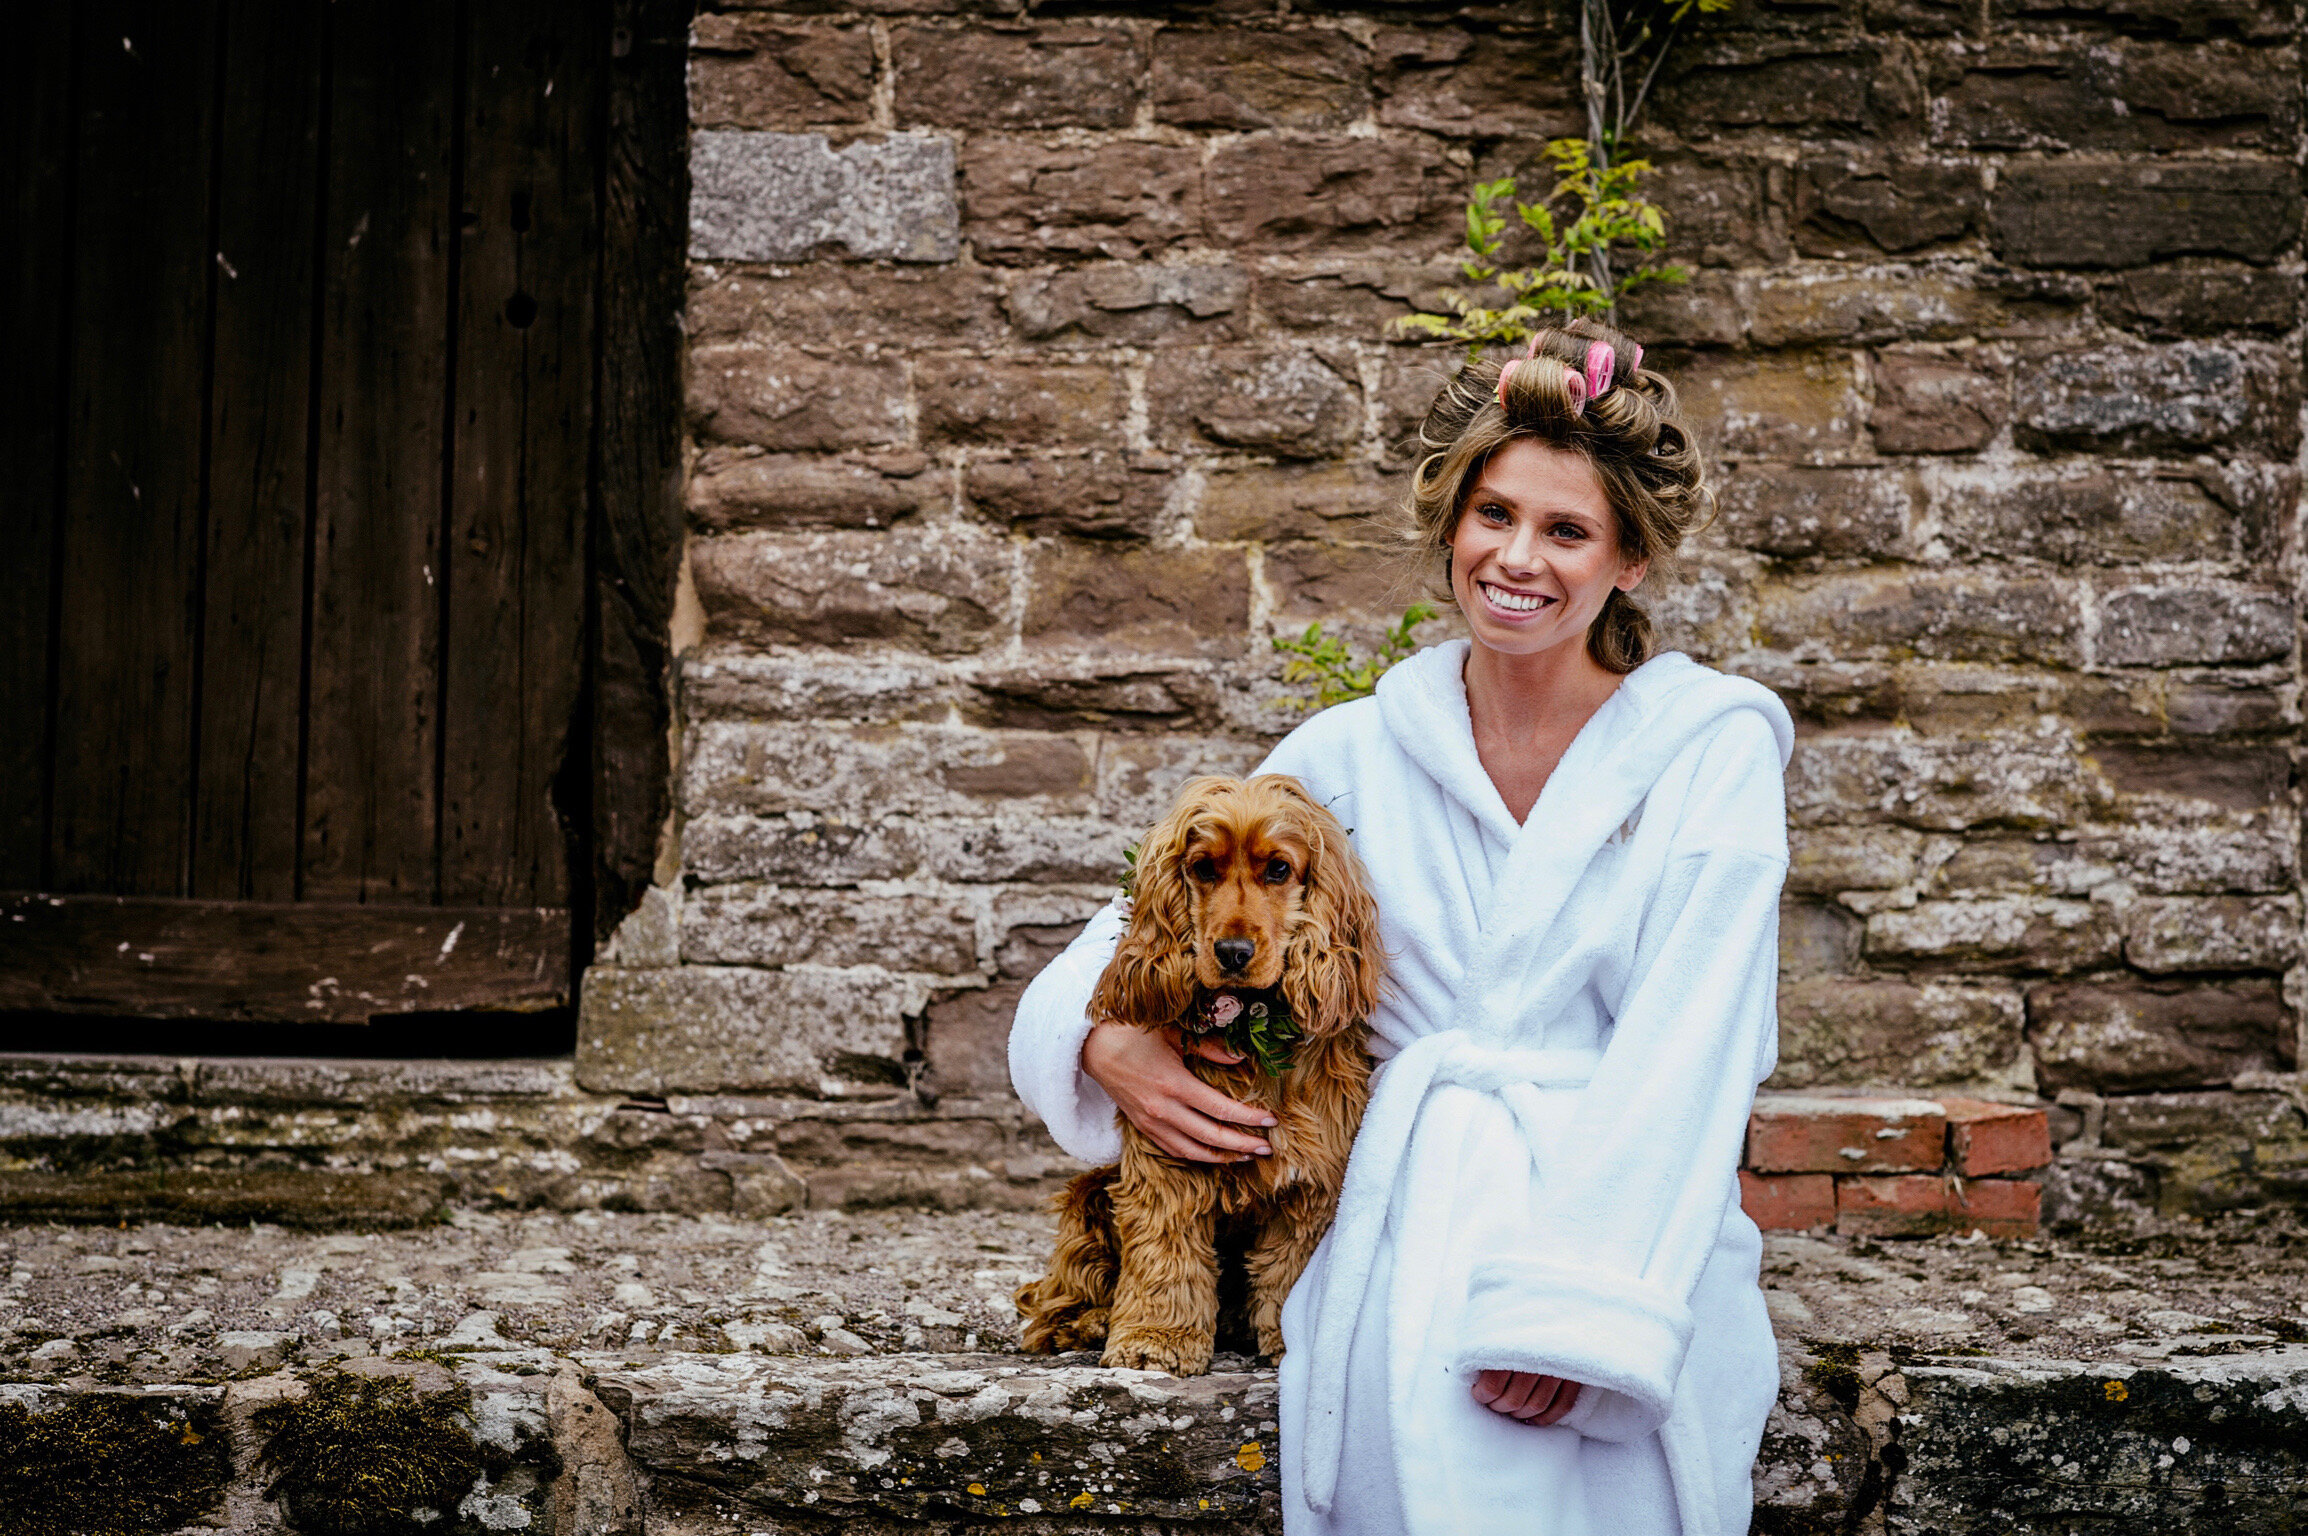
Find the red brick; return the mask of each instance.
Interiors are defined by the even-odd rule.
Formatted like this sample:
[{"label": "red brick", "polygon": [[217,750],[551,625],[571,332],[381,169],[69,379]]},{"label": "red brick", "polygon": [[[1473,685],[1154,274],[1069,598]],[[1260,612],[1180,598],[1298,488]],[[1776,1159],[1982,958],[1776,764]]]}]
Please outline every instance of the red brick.
[{"label": "red brick", "polygon": [[1945,1178],[1938,1174],[1905,1174],[1884,1176],[1858,1176],[1837,1180],[1837,1233],[1845,1235],[1883,1237],[1924,1236],[1947,1230],[1951,1223],[1949,1194]]},{"label": "red brick", "polygon": [[2048,1165],[2053,1158],[2047,1116],[2042,1109],[1961,1098],[1946,1098],[1941,1101],[1947,1115],[1949,1167],[1969,1180],[1985,1175],[2026,1172]]},{"label": "red brick", "polygon": [[1949,1195],[1950,1226],[1959,1231],[1979,1230],[1995,1238],[2023,1238],[2035,1236],[2039,1227],[2041,1190],[2039,1184],[2023,1179],[1982,1178],[1963,1181],[1960,1194]]},{"label": "red brick", "polygon": [[1921,1099],[1766,1095],[1759,1098],[1751,1118],[1745,1166],[1760,1172],[1890,1173],[1938,1170],[1944,1159],[1946,1119],[1938,1103]]},{"label": "red brick", "polygon": [[1743,1169],[1739,1174],[1742,1209],[1763,1230],[1800,1230],[1833,1224],[1837,1214],[1835,1180],[1826,1174],[1759,1175]]}]

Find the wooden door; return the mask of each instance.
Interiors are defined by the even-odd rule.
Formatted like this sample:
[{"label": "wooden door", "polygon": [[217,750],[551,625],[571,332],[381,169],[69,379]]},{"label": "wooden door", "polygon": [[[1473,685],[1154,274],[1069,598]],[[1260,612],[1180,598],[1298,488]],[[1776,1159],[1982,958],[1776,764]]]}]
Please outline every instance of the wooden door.
[{"label": "wooden door", "polygon": [[0,874],[0,1009],[342,1023],[402,1012],[565,1004],[583,947],[570,916],[589,896],[588,507],[595,480],[613,8],[604,0],[87,0],[29,8],[8,114],[9,334],[18,339],[0,425]]}]

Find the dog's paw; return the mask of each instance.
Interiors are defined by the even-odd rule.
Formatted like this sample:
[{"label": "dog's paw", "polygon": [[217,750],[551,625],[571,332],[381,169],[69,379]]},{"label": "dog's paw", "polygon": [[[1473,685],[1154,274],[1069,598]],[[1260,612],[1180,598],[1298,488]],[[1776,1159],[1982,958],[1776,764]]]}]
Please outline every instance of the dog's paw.
[{"label": "dog's paw", "polygon": [[1083,1312],[1053,1330],[1053,1346],[1056,1350],[1069,1352],[1097,1347],[1105,1341],[1108,1333],[1109,1309],[1096,1306]]},{"label": "dog's paw", "polygon": [[1258,1330],[1258,1353],[1270,1363],[1279,1362],[1285,1351],[1283,1336],[1279,1325],[1261,1326]]},{"label": "dog's paw", "polygon": [[1180,1336],[1157,1332],[1135,1332],[1110,1339],[1101,1360],[1102,1366],[1159,1371],[1178,1376],[1191,1376],[1207,1373],[1214,1344],[1209,1336]]}]

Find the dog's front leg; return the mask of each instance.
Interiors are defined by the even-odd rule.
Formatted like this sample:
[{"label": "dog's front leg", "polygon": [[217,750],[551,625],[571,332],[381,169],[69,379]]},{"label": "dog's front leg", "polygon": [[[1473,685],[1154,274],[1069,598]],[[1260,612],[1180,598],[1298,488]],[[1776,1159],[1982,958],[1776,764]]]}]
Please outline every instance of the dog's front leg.
[{"label": "dog's front leg", "polygon": [[1251,1319],[1261,1355],[1278,1361],[1284,1351],[1280,1319],[1283,1305],[1331,1223],[1336,1203],[1306,1195],[1284,1201],[1261,1227],[1245,1258],[1251,1286]]},{"label": "dog's front leg", "polygon": [[1205,1373],[1214,1350],[1218,1270],[1215,1246],[1215,1209],[1204,1181],[1213,1175],[1125,1147],[1122,1177],[1113,1190],[1113,1221],[1120,1251],[1120,1263],[1102,1365],[1159,1370],[1182,1376]]}]

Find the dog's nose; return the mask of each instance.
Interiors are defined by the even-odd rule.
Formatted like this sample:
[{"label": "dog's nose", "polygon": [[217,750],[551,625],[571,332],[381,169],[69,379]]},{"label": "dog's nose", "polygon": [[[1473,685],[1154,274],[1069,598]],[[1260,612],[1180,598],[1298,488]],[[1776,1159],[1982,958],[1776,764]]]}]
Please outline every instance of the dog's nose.
[{"label": "dog's nose", "polygon": [[1212,948],[1222,970],[1230,974],[1240,972],[1248,966],[1256,952],[1255,942],[1247,939],[1229,939],[1214,941]]}]

